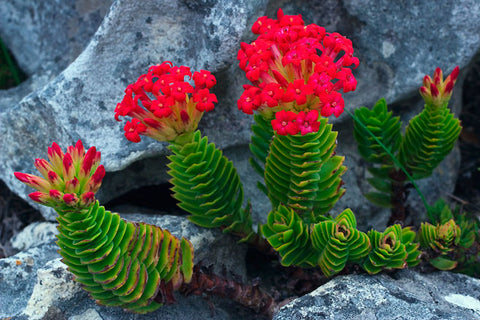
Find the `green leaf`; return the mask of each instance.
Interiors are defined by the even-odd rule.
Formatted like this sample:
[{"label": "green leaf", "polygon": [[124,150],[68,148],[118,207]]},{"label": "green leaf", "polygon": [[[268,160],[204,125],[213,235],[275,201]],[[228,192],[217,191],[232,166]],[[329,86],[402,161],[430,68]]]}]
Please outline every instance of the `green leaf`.
[{"label": "green leaf", "polygon": [[370,192],[363,195],[368,199],[368,200],[377,205],[380,206],[387,208],[391,208],[392,206],[389,194],[374,192]]},{"label": "green leaf", "polygon": [[453,270],[457,265],[458,264],[457,261],[454,261],[449,259],[442,256],[440,256],[430,260],[428,261],[436,268],[444,271]]}]

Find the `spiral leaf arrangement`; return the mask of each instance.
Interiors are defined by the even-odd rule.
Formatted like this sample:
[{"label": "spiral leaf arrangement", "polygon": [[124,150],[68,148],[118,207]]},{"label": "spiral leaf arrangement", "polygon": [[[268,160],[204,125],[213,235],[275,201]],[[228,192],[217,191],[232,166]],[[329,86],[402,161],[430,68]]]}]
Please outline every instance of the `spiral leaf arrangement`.
[{"label": "spiral leaf arrangement", "polygon": [[[254,115],[255,124],[252,127],[252,133],[251,142],[249,146],[252,156],[250,159],[250,164],[259,175],[263,178],[264,174],[266,159],[268,155],[269,151],[270,143],[274,134],[270,121],[266,120],[262,115]],[[267,187],[261,182],[257,183],[258,188],[268,195]]]},{"label": "spiral leaf arrangement", "polygon": [[312,235],[311,235],[313,247],[319,252],[317,262],[325,275],[329,277],[341,271],[345,266],[347,262],[357,263],[370,252],[370,241],[366,234],[356,229],[356,220],[352,211],[348,208],[333,220],[329,219],[318,223],[313,226]]},{"label": "spiral leaf arrangement", "polygon": [[280,254],[282,265],[287,266],[293,265],[307,267],[315,266],[317,261],[315,249],[311,246],[309,227],[293,209],[280,205],[277,210],[270,212],[268,216],[268,220],[266,224],[262,226],[262,233],[273,248]]},{"label": "spiral leaf arrangement", "polygon": [[392,180],[389,175],[395,170],[394,164],[390,155],[397,151],[401,141],[401,136],[400,132],[401,124],[398,117],[393,117],[392,112],[388,112],[385,99],[380,99],[371,110],[365,107],[362,107],[355,110],[355,119],[354,136],[358,144],[358,150],[361,156],[367,161],[373,165],[368,168],[373,177],[367,180],[377,191],[364,194],[364,196],[375,204],[386,207],[391,207]]},{"label": "spiral leaf arrangement", "polygon": [[347,169],[343,165],[344,157],[334,155],[337,133],[333,131],[325,118],[321,118],[319,132],[314,132],[303,135],[275,135],[270,147],[270,151],[266,160],[265,173],[265,182],[268,189],[268,195],[274,208],[280,204],[284,204],[294,209],[304,220],[312,223],[317,222],[320,216],[326,214],[346,191],[341,187],[342,183],[341,176]]},{"label": "spiral leaf arrangement", "polygon": [[[425,249],[429,257],[428,261],[436,268],[442,270],[451,270],[460,267],[466,271],[469,269],[468,264],[474,265],[475,258],[476,253],[471,251],[479,250],[474,246],[478,230],[478,223],[476,219],[468,218],[466,214],[459,215],[452,212],[444,200],[439,200],[430,210],[429,215],[435,226],[427,222],[422,223],[419,233],[419,238],[421,246]],[[466,262],[470,259],[470,263]]]},{"label": "spiral leaf arrangement", "polygon": [[452,149],[461,131],[460,121],[455,118],[448,107],[448,102],[451,96],[454,84],[458,76],[459,70],[457,66],[444,81],[441,69],[436,69],[433,80],[429,76],[425,76],[420,92],[425,101],[425,109],[408,123],[404,137],[400,133],[401,122],[398,117],[392,117],[392,113],[387,111],[387,106],[384,99],[379,100],[371,110],[364,107],[355,110],[355,138],[358,144],[358,149],[363,158],[372,164],[369,170],[373,177],[367,180],[378,191],[365,194],[368,199],[378,205],[392,208],[392,214],[389,222],[393,223],[397,221],[403,222],[405,218],[405,203],[407,195],[406,179],[408,179],[416,186],[414,180],[425,178],[430,176],[434,170]]},{"label": "spiral leaf arrangement", "polygon": [[191,214],[188,219],[201,227],[213,228],[218,227],[230,232],[240,235],[247,236],[252,233],[252,223],[250,213],[241,208],[243,200],[243,189],[237,172],[233,165],[214,144],[208,142],[207,136],[202,138],[200,132],[196,131],[193,135],[191,140],[182,145],[172,144],[170,148],[174,154],[168,157],[171,162],[168,166],[170,169],[168,173],[171,177],[172,189],[174,196],[179,202],[179,206]]},{"label": "spiral leaf arrangement", "polygon": [[184,238],[179,239],[159,227],[142,223],[126,222],[119,215],[106,210],[94,199],[94,192],[98,190],[105,172],[102,165],[99,165],[100,153],[93,147],[85,153],[82,142],[78,141],[76,145],[68,148],[64,154],[55,142],[49,150],[49,162],[43,159],[37,159],[35,164],[44,177],[15,172],[17,179],[39,190],[29,195],[34,201],[53,207],[58,212],[59,232],[57,243],[64,262],[80,284],[100,304],[108,306],[118,306],[137,313],[143,313],[155,310],[164,303],[174,302],[173,291],[191,280],[193,267],[193,248],[190,242]]},{"label": "spiral leaf arrangement", "polygon": [[64,212],[58,211],[59,233],[57,243],[64,262],[75,276],[75,280],[100,304],[108,306],[120,306],[127,310],[138,313],[145,313],[155,310],[164,303],[171,303],[175,301],[173,297],[173,290],[179,288],[184,282],[188,283],[191,279],[193,266],[193,248],[190,242],[184,238],[179,239],[170,234],[169,230],[163,230],[159,227],[142,223],[127,222],[118,215],[107,211],[96,202],[89,210]]},{"label": "spiral leaf arrangement", "polygon": [[368,235],[372,248],[365,261],[363,267],[368,273],[373,274],[377,273],[384,269],[400,269],[417,265],[419,262],[420,251],[418,250],[419,244],[415,242],[416,233],[409,228],[410,227],[403,228],[398,224],[389,227],[382,233],[375,230],[368,231]]}]

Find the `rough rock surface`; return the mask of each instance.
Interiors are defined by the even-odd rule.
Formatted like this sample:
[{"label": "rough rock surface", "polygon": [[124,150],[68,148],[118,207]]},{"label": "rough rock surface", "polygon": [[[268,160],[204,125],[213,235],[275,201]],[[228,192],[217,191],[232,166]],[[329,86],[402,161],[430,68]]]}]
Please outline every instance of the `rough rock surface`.
[{"label": "rough rock surface", "polygon": [[341,276],[334,279],[309,294],[297,299],[285,306],[275,315],[274,320],[302,320],[325,319],[347,320],[374,319],[390,320],[396,319],[411,320],[422,319],[426,320],[441,319],[447,320],[474,319],[480,319],[480,280],[463,275],[446,272],[437,272],[429,274],[423,274],[410,270],[402,270],[391,275],[382,274],[374,276],[360,275]]},{"label": "rough rock surface", "polygon": [[[185,297],[177,294],[178,304],[164,307],[154,313],[140,317],[124,312],[119,308],[107,308],[95,304],[73,279],[60,259],[51,229],[55,223],[46,223],[27,228],[18,235],[16,239],[34,238],[36,234],[44,234],[42,243],[22,244],[25,250],[13,256],[0,260],[0,319],[11,317],[15,319],[80,319],[84,317],[91,319],[204,319],[255,319],[255,315],[229,301],[214,298],[210,301],[197,296]],[[123,214],[122,217],[132,221],[142,221],[160,226],[170,231],[177,237],[187,236],[195,247],[195,264],[200,262],[205,266],[213,266],[216,272],[245,279],[246,274],[244,261],[245,247],[237,244],[233,238],[218,231],[200,228],[190,223],[183,217],[156,215]],[[50,230],[46,232],[37,232],[40,230]]]},{"label": "rough rock surface", "polygon": [[[246,196],[252,198],[256,213],[268,211],[267,201],[255,190],[255,179],[247,164],[251,118],[238,111],[235,105],[245,79],[237,66],[236,55],[240,41],[251,39],[250,27],[254,20],[265,13],[275,16],[277,2],[264,0],[250,1],[174,1],[152,0],[139,2],[114,1],[95,34],[91,36],[109,2],[78,0],[58,8],[55,1],[46,1],[37,7],[27,1],[21,4],[13,3],[0,10],[5,17],[0,23],[0,34],[8,35],[13,28],[21,28],[20,39],[5,37],[20,64],[33,79],[50,79],[49,73],[59,74],[43,87],[31,79],[17,89],[0,92],[0,134],[5,138],[0,145],[0,177],[19,195],[26,197],[28,189],[13,179],[12,171],[33,172],[33,158],[45,156],[45,149],[54,141],[65,147],[81,138],[87,146],[95,145],[102,153],[108,173],[99,197],[104,201],[141,186],[162,184],[168,180],[165,169],[167,151],[164,144],[147,139],[138,144],[128,143],[122,135],[122,125],[113,120],[113,110],[127,84],[132,82],[152,64],[165,60],[188,65],[194,70],[209,69],[218,77],[218,84],[215,90],[220,102],[215,111],[207,115],[200,125],[205,134],[239,164],[246,187]],[[359,85],[356,93],[346,95],[347,106],[352,109],[361,105],[370,105],[383,95],[392,103],[410,98],[416,91],[424,74],[431,73],[438,66],[451,70],[456,63],[463,69],[479,48],[480,19],[471,19],[467,26],[461,21],[467,7],[469,16],[480,16],[480,4],[472,0],[443,0],[439,10],[433,10],[425,4],[411,1],[393,5],[386,0],[369,0],[368,4],[351,1],[285,1],[281,4],[287,14],[302,14],[306,22],[324,25],[328,31],[339,31],[352,39],[362,65],[356,70]],[[345,176],[349,192],[339,205],[339,211],[348,205],[356,211],[373,213],[377,210],[362,199],[360,182],[365,176],[351,136],[351,123],[346,115],[337,120],[344,131],[339,136],[339,153],[345,154],[350,169]],[[453,156],[445,164],[444,175],[424,184],[433,188],[423,190],[428,194],[447,194],[453,187],[459,157]],[[418,110],[418,97],[406,108],[400,110],[403,114]],[[41,208],[45,218],[53,220],[52,211]],[[78,57],[89,36],[91,41]],[[32,62],[31,52],[40,52]],[[54,8],[61,18],[49,12]],[[48,45],[62,42],[65,46]],[[31,94],[21,99],[31,89]]]}]

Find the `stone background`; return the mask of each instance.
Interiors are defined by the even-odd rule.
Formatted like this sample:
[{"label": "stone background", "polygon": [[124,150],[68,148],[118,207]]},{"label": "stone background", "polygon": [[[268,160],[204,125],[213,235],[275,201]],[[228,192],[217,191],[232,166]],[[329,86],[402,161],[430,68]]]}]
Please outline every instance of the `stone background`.
[{"label": "stone background", "polygon": [[[248,147],[252,117],[237,110],[236,103],[246,79],[238,67],[236,56],[240,42],[254,39],[249,29],[257,17],[264,15],[273,17],[280,6],[288,14],[301,14],[307,24],[314,23],[324,26],[330,32],[339,32],[351,39],[361,65],[354,71],[359,84],[355,92],[344,95],[348,110],[370,105],[384,96],[394,111],[404,119],[409,119],[423,107],[418,89],[425,74],[432,74],[436,67],[441,67],[447,74],[458,64],[461,72],[452,102],[453,109],[459,114],[462,104],[462,82],[480,47],[480,3],[475,0],[438,0],[433,8],[430,1],[346,0],[277,0],[182,0],[108,1],[92,0],[46,1],[18,0],[0,2],[0,36],[29,78],[19,87],[0,91],[0,178],[14,192],[31,203],[47,220],[54,221],[54,211],[32,203],[26,195],[32,191],[13,177],[13,171],[34,173],[33,159],[46,157],[46,149],[54,140],[64,149],[81,138],[86,147],[95,146],[102,152],[102,162],[108,171],[98,198],[104,203],[124,198],[132,191],[142,188],[157,203],[156,212],[175,213],[167,196],[166,145],[146,138],[139,145],[128,142],[123,135],[123,125],[114,120],[114,108],[123,96],[123,90],[151,65],[166,60],[190,66],[192,70],[209,69],[217,78],[218,83],[214,90],[220,100],[214,111],[206,115],[200,124],[203,133],[216,143],[235,164],[242,178],[247,197],[251,199],[256,220],[263,221],[269,209],[268,200],[254,188],[258,178],[248,166]],[[5,271],[0,277],[0,307],[14,304],[2,293],[13,288],[12,296],[17,297],[14,311],[10,306],[0,317],[17,316],[25,319],[27,302],[33,299],[35,282],[49,270],[54,273],[59,268],[51,243],[23,251],[17,256],[1,261]],[[357,153],[352,134],[352,122],[347,114],[333,121],[339,132],[337,153],[346,156],[347,172],[344,176],[347,192],[334,209],[334,214],[350,206],[356,214],[361,228],[384,228],[389,213],[370,204],[361,195],[370,188],[366,185],[366,166]],[[457,177],[460,153],[455,149],[436,171],[433,178],[420,181],[419,186],[429,202],[452,193]],[[72,295],[52,307],[53,318],[58,318],[58,309],[65,318],[73,319],[77,316],[108,319],[120,317],[114,310],[112,315],[92,303],[92,309],[75,309],[78,313],[68,313],[77,293],[73,287]],[[215,264],[240,267],[235,273],[244,274],[244,253],[232,257],[225,255]],[[420,217],[423,211],[422,204],[412,190],[410,201],[414,213]],[[218,319],[237,319],[235,306],[219,312]],[[12,288],[12,282],[19,273],[26,281]],[[209,305],[199,300],[189,300],[194,308],[201,304],[206,311]],[[373,276],[364,281],[365,287],[378,280]],[[66,273],[56,272],[64,281],[69,286]],[[447,275],[446,284],[460,281]],[[318,293],[309,301],[317,306]],[[471,313],[478,317],[478,309],[467,309]],[[168,220],[155,220],[162,227]],[[412,277],[410,286],[414,286],[418,278]],[[189,229],[195,237],[201,231]],[[478,284],[474,282],[473,292],[478,292]],[[170,318],[181,317],[172,313]],[[438,279],[439,287],[445,283]]]}]

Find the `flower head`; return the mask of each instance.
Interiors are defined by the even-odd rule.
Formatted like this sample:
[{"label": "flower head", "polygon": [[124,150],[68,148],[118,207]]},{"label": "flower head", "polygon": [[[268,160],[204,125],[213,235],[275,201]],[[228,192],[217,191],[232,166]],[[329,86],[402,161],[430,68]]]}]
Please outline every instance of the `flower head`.
[{"label": "flower head", "polygon": [[[140,76],[136,82],[127,86],[124,97],[115,110],[115,120],[120,121],[119,117],[131,117],[130,121],[126,123],[124,129],[126,138],[133,142],[140,142],[142,135],[151,137],[160,141],[174,141],[181,134],[194,132],[204,112],[213,110],[218,98],[210,90],[216,83],[216,79],[209,71],[203,70],[192,74],[189,67],[183,66],[173,66],[171,62],[167,61],[161,64],[150,67],[147,73]],[[193,81],[194,85],[184,80],[186,76]]]},{"label": "flower head", "polygon": [[252,27],[252,32],[259,35],[256,40],[250,43],[242,43],[237,56],[240,68],[246,72],[246,78],[252,82],[252,86],[246,86],[244,92],[238,101],[238,108],[251,115],[255,110],[271,120],[273,113],[283,110],[295,112],[317,110],[321,115],[326,117],[334,114],[337,118],[343,111],[344,104],[340,91],[347,92],[355,90],[357,83],[349,67],[358,67],[359,59],[353,56],[353,49],[351,41],[338,33],[326,33],[324,28],[314,24],[305,26],[301,16],[284,15],[280,8],[275,19],[260,17]]},{"label": "flower head", "polygon": [[425,76],[423,80],[423,85],[420,89],[420,93],[425,100],[426,104],[436,107],[440,107],[445,104],[450,100],[452,93],[454,85],[458,77],[459,73],[459,68],[457,65],[446,79],[443,79],[443,73],[441,69],[437,68],[434,73],[433,79],[428,75]]},{"label": "flower head", "polygon": [[29,194],[30,198],[35,201],[44,205],[60,209],[73,208],[88,208],[95,200],[95,194],[99,188],[105,175],[104,165],[100,165],[100,161],[101,153],[97,152],[95,147],[91,147],[86,153],[82,141],[78,140],[75,146],[69,146],[65,154],[55,142],[48,149],[48,161],[44,159],[36,159],[34,165],[43,177],[30,174],[15,172],[14,174],[17,179],[38,191]]}]

